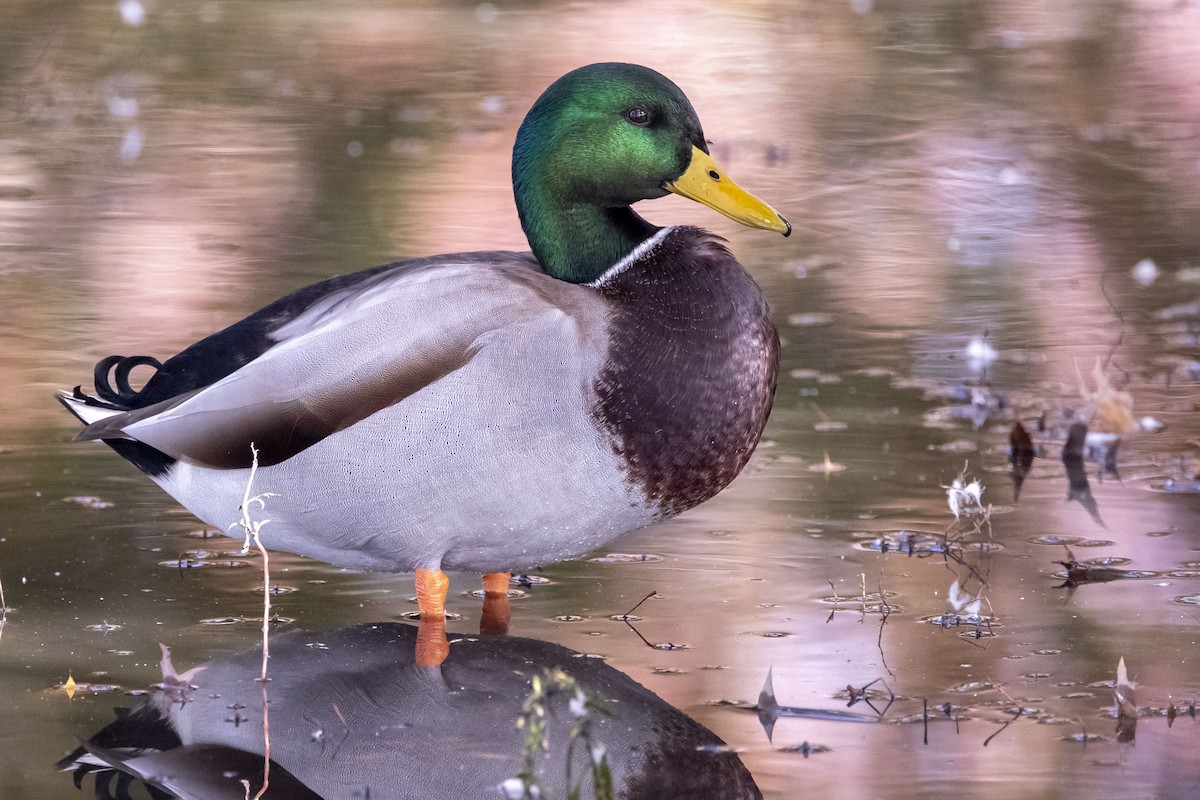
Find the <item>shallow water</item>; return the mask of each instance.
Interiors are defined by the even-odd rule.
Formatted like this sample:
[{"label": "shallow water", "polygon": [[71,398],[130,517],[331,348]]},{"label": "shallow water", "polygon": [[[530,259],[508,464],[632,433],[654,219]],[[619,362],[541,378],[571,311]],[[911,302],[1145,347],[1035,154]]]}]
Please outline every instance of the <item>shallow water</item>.
[{"label": "shallow water", "polygon": [[[547,565],[512,599],[513,634],[596,656],[717,734],[735,750],[765,797],[1182,797],[1200,791],[1194,700],[1200,693],[1200,543],[1196,471],[1200,304],[1200,9],[1189,3],[689,3],[480,4],[158,3],[134,26],[110,3],[8,5],[0,35],[0,577],[8,610],[0,635],[0,797],[85,797],[52,765],[161,679],[158,642],[170,645],[177,669],[224,661],[258,643],[260,560],[202,526],[103,446],[71,443],[75,427],[51,393],[87,380],[96,359],[114,352],[168,355],[306,282],[397,258],[459,250],[524,247],[509,191],[508,148],[526,106],[558,73],[593,60],[630,60],[663,70],[691,96],[720,163],[797,225],[790,240],[748,230],[676,197],[643,205],[655,223],[692,222],[720,232],[768,292],[785,343],[782,380],[766,439],[743,476],[711,503],[576,562]],[[415,611],[408,577],[355,574],[279,553],[271,557],[277,630],[323,635]],[[1166,427],[1124,435],[1112,474],[1085,463],[1093,507],[1068,496],[1072,484],[1061,456],[1069,423],[1096,389],[1095,364],[1133,411]],[[1121,657],[1138,686],[1136,736],[1119,742],[1113,684]],[[467,637],[477,629],[476,575],[453,575],[451,631]],[[1039,453],[1014,500],[1008,437],[1017,419],[1029,429]],[[978,479],[986,512],[954,519],[945,487]],[[769,738],[754,707],[769,672],[781,712]],[[841,709],[878,720],[864,725],[816,713]],[[616,619],[653,591],[631,626]],[[873,680],[870,707],[849,695]]]}]

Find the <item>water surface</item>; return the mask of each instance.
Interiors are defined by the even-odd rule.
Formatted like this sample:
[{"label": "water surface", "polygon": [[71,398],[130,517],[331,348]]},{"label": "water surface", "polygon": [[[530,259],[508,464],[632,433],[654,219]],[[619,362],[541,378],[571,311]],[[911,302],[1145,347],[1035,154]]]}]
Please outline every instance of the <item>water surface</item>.
[{"label": "water surface", "polygon": [[[0,796],[83,797],[52,764],[161,679],[159,642],[170,645],[177,669],[234,657],[258,641],[260,562],[202,526],[103,446],[71,443],[75,427],[51,393],[87,381],[95,360],[114,352],[168,355],[304,283],[398,258],[461,250],[524,247],[509,190],[508,149],[525,108],[562,71],[596,60],[635,60],[669,74],[692,98],[718,161],[797,224],[790,240],[750,231],[676,197],[642,205],[653,222],[701,224],[722,234],[768,292],[784,341],[782,378],[766,440],[740,480],[708,505],[572,563],[546,565],[512,602],[514,634],[598,657],[727,741],[766,797],[1183,797],[1200,787],[1193,702],[1200,691],[1200,551],[1195,474],[1200,262],[1200,15],[1192,3],[663,3],[480,4],[158,3],[134,26],[108,1],[57,6],[21,1],[6,8],[0,40],[0,577],[9,609],[0,639]],[[277,631],[335,632],[414,611],[408,577],[356,574],[281,554],[272,559]],[[1146,428],[1122,436],[1114,474],[1085,461],[1091,508],[1061,458],[1068,429],[1096,394],[1099,373]],[[840,711],[870,682],[879,722],[866,724],[784,713],[768,735],[753,709],[770,669],[779,706]],[[1112,686],[1121,657],[1138,686],[1136,735],[1119,742]],[[477,576],[453,575],[452,632],[475,633]],[[1015,500],[1008,446],[1015,421],[1029,429],[1038,454]],[[946,487],[979,481],[985,512],[954,519]],[[632,627],[615,619],[653,591]]]}]

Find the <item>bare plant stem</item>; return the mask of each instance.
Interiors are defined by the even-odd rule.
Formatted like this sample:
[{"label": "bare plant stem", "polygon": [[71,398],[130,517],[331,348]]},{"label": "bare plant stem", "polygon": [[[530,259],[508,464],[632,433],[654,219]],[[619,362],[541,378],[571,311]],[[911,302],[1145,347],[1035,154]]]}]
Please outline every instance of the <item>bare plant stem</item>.
[{"label": "bare plant stem", "polygon": [[274,495],[270,492],[255,496],[251,495],[253,483],[258,467],[258,449],[251,442],[252,462],[241,506],[242,519],[239,523],[246,533],[243,549],[248,550],[252,540],[262,559],[263,578],[262,660],[260,677],[263,699],[263,731],[264,753],[263,780],[261,788],[253,797],[257,800],[265,794],[269,785],[270,757],[268,679],[269,645],[269,623],[271,611],[269,555],[260,538],[260,530],[269,520],[252,521],[250,517],[251,506],[256,503],[260,510],[265,508],[265,499]]},{"label": "bare plant stem", "polygon": [[0,636],[2,636],[3,630],[6,625],[8,608],[5,600],[2,580],[0,580]]}]

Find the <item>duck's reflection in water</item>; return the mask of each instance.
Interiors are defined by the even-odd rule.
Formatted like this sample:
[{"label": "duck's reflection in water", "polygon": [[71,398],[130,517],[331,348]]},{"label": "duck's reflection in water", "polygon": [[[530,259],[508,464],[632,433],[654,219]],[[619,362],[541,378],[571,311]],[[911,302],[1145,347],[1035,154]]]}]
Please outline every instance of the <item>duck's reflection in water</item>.
[{"label": "duck's reflection in water", "polygon": [[[591,739],[606,746],[617,798],[761,798],[761,794],[737,755],[725,749],[717,736],[605,662],[543,641],[499,635],[457,640],[440,668],[414,665],[416,626],[380,622],[317,635],[294,631],[271,638],[268,688],[271,768],[267,798],[502,798],[501,784],[521,772],[524,735],[515,723],[531,690],[531,679],[547,669],[562,669],[612,715],[591,714]],[[242,798],[254,795],[263,780],[261,650],[255,649],[179,675],[164,657],[164,686],[131,710],[118,710],[117,719],[58,764],[80,782],[93,772],[98,797],[121,798],[139,784],[155,798]],[[565,797],[570,784],[590,771],[590,749],[577,741],[568,769],[570,730],[577,720],[569,706],[572,693],[561,692],[547,700],[549,749],[536,759],[544,797]]]}]

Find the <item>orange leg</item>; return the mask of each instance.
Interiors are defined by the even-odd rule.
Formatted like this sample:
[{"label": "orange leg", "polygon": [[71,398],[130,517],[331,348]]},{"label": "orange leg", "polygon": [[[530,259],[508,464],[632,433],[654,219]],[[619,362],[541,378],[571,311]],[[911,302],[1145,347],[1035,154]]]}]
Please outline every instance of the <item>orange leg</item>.
[{"label": "orange leg", "polygon": [[416,569],[415,580],[418,605],[421,619],[444,619],[445,611],[445,602],[449,586],[449,577],[441,570]]},{"label": "orange leg", "polygon": [[480,634],[488,634],[503,635],[508,633],[511,618],[508,600],[508,590],[510,579],[510,573],[504,572],[488,573],[483,575],[484,600],[480,624]]},{"label": "orange leg", "polygon": [[440,665],[449,654],[449,646],[445,632],[445,601],[449,586],[449,578],[439,570],[417,569],[415,577],[417,597],[420,616],[415,661],[418,666],[427,667]]}]

